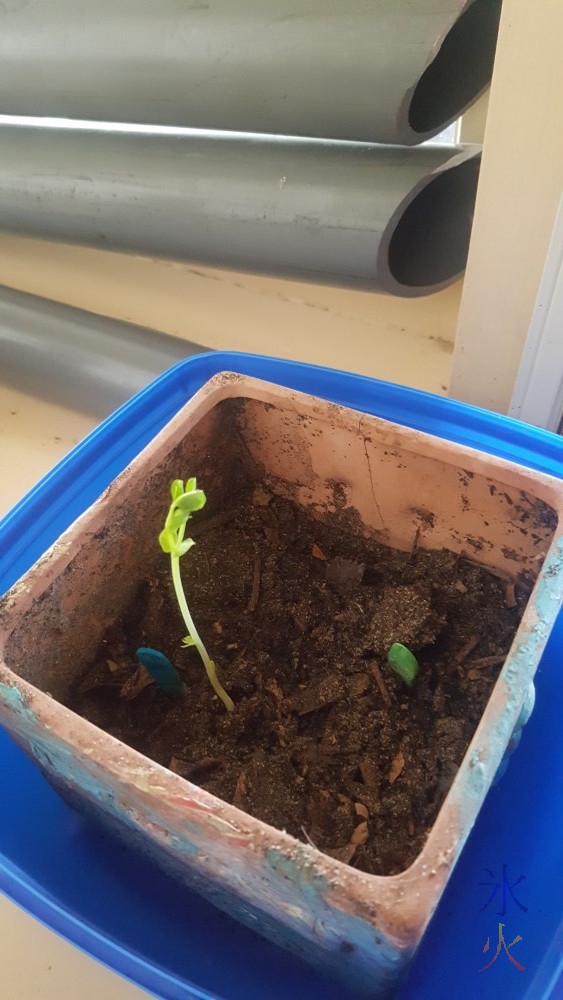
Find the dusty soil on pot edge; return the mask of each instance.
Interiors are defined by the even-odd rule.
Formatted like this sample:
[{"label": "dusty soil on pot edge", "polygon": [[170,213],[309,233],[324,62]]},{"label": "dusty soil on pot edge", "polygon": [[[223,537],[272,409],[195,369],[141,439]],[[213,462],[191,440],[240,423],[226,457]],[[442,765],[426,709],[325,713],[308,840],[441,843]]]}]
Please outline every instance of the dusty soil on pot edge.
[{"label": "dusty soil on pot edge", "polygon": [[[320,523],[298,508],[258,487],[252,500],[206,522],[195,516],[189,526],[197,544],[183,560],[182,571],[192,615],[237,709],[229,714],[213,693],[195,649],[180,648],[185,631],[173,594],[167,557],[162,555],[162,571],[140,582],[136,599],[104,637],[94,662],[76,686],[68,705],[139,751],[253,815],[367,872],[386,875],[404,870],[418,854],[466,750],[499,671],[531,589],[531,582],[520,578],[514,586],[450,551],[400,553],[346,532],[348,512],[335,513],[332,523]],[[137,646],[151,646],[164,652],[179,670],[188,688],[183,698],[171,698],[156,688],[134,658]],[[411,689],[386,664],[386,651],[397,640],[415,652],[421,669]]]}]

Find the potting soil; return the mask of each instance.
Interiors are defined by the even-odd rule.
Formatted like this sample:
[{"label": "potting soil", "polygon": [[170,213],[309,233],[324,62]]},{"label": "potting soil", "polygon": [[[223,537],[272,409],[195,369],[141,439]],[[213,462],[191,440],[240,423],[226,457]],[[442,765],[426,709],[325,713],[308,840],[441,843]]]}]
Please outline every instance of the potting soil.
[{"label": "potting soil", "polygon": [[[468,554],[422,550],[414,538],[411,552],[399,552],[357,535],[350,512],[342,510],[323,523],[259,485],[251,499],[214,518],[189,521],[196,546],[182,559],[182,575],[192,616],[236,709],[230,714],[212,690],[196,650],[180,645],[185,631],[173,590],[168,559],[163,553],[159,570],[140,581],[135,599],[120,620],[106,632],[95,659],[72,693],[70,707],[132,747],[250,814],[363,871],[386,876],[404,870],[417,856],[459,767],[493,687],[530,594],[532,581],[521,575],[511,582],[477,565]],[[134,657],[139,645],[165,652],[182,676],[187,688],[183,697],[170,697],[158,688]],[[389,666],[386,653],[395,641],[404,644],[418,659],[419,673],[410,687]]]}]

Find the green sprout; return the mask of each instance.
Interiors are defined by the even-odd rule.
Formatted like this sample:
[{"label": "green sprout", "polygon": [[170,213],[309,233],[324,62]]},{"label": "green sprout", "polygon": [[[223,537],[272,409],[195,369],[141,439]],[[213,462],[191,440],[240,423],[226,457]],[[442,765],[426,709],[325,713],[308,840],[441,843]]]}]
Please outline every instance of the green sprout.
[{"label": "green sprout", "polygon": [[410,650],[406,646],[396,642],[391,645],[387,655],[387,661],[392,670],[409,686],[411,686],[419,670],[419,665],[417,660]]},{"label": "green sprout", "polygon": [[164,553],[170,554],[173,585],[178,603],[183,618],[189,634],[183,639],[183,647],[195,646],[203,662],[209,680],[216,694],[220,697],[228,711],[233,711],[234,703],[217,679],[215,664],[210,658],[193,622],[184,592],[180,571],[180,559],[195,543],[192,538],[184,538],[187,523],[193,513],[203,508],[206,502],[206,495],[201,489],[197,489],[196,477],[187,480],[185,485],[182,480],[174,480],[171,485],[172,502],[166,517],[164,528],[159,535],[159,543]]}]

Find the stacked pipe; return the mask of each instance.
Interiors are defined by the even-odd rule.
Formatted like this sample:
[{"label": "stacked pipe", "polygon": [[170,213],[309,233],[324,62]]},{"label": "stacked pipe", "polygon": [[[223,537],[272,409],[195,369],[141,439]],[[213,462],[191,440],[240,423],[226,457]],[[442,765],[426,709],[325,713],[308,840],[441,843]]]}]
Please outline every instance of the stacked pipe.
[{"label": "stacked pipe", "polygon": [[0,285],[0,382],[34,397],[49,400],[100,420],[104,419],[159,375],[189,356],[206,350],[200,345],[144,327],[102,316]]},{"label": "stacked pipe", "polygon": [[0,134],[0,228],[19,233],[232,268],[385,291],[406,296],[430,293],[454,280],[465,265],[478,174],[479,148],[416,146],[438,133],[480,95],[491,77],[501,0],[346,0],[189,0],[179,5],[176,0],[98,0],[13,0],[3,12],[0,39],[0,109],[3,113],[169,126],[151,131],[122,127],[101,131],[90,125],[75,129],[4,125]]}]

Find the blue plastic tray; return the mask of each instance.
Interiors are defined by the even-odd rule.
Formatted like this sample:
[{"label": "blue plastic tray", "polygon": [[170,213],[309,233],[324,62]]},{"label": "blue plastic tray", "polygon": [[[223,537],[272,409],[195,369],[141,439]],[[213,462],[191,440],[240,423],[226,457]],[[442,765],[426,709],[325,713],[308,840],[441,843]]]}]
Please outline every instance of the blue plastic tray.
[{"label": "blue plastic tray", "polygon": [[[210,998],[221,1000],[353,1000],[340,986],[238,925],[69,811],[6,735],[0,729],[0,889],[38,919],[99,960],[157,996],[169,1000]],[[561,615],[537,673],[537,705],[504,779],[490,793],[397,1000],[475,1000],[560,1000],[563,996],[563,702],[563,619]],[[220,370],[235,370],[312,393],[496,454],[563,478],[563,441],[552,434],[458,403],[408,389],[336,371],[255,356],[219,352],[189,358],[154,381],[96,429],[0,522],[0,594],[7,589],[207,379]],[[526,876],[512,892],[527,911],[522,911],[507,891],[506,913],[502,916],[501,892],[486,906],[491,889],[478,883],[502,880],[503,863],[512,887],[520,875]],[[488,970],[477,971],[496,955],[499,922],[503,922],[506,945],[521,935],[510,952],[526,970],[516,969],[503,949]]]}]

